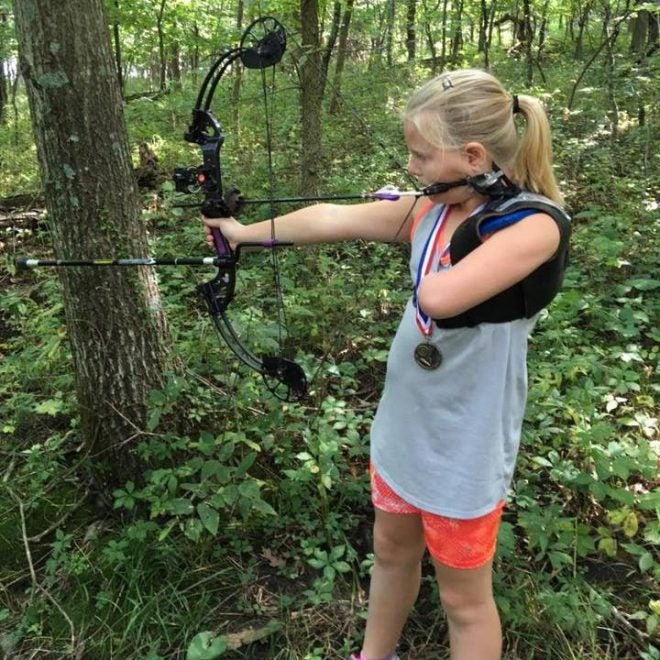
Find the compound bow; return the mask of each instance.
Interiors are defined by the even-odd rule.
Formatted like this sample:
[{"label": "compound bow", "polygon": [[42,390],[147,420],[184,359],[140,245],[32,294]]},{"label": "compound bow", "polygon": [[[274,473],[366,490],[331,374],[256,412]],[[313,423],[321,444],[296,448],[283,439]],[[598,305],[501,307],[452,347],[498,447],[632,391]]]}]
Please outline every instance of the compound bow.
[{"label": "compound bow", "polygon": [[[213,64],[202,83],[192,114],[192,121],[184,137],[189,142],[200,145],[203,161],[199,167],[176,169],[173,176],[177,191],[187,193],[201,191],[205,195],[201,207],[202,214],[211,218],[226,217],[237,213],[241,195],[236,187],[224,192],[220,156],[225,137],[221,125],[210,109],[215,92],[221,79],[237,60],[248,69],[264,70],[279,63],[286,48],[286,32],[280,22],[271,17],[260,17],[252,22],[245,30],[238,46],[223,53]],[[292,244],[276,241],[273,230],[270,240],[257,243],[244,243],[232,248],[220,229],[212,228],[212,237],[217,256],[217,274],[213,279],[198,286],[198,290],[221,337],[241,362],[261,375],[269,391],[282,400],[300,399],[307,391],[306,373],[296,362],[284,356],[267,355],[257,356],[242,343],[226,313],[228,307],[234,297],[236,282],[236,271],[241,249],[245,247],[258,247],[272,250]],[[270,154],[270,133],[267,134],[267,147]]]}]

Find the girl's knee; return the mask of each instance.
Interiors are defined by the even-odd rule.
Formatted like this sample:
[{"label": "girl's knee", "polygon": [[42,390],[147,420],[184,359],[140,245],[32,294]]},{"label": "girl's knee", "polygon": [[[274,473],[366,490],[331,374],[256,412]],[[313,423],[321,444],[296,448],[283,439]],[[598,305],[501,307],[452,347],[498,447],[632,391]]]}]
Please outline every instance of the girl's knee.
[{"label": "girl's knee", "polygon": [[414,525],[397,526],[376,524],[374,528],[374,553],[376,561],[382,566],[399,566],[419,563],[425,551],[425,545],[421,525],[417,531]]},{"label": "girl's knee", "polygon": [[455,624],[473,624],[485,617],[490,617],[496,609],[492,589],[492,565],[490,564],[474,569],[455,569],[435,562],[436,573],[441,603],[447,615]]},{"label": "girl's knee", "polygon": [[444,610],[451,622],[457,625],[475,625],[485,618],[489,618],[497,608],[491,593],[475,593],[463,589],[458,585],[440,585],[440,600]]}]

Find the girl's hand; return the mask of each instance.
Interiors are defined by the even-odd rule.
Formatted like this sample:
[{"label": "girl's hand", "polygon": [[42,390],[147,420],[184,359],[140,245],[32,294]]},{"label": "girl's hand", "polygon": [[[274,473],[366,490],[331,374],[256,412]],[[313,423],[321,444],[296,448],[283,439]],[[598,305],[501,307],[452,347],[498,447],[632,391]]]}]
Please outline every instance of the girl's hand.
[{"label": "girl's hand", "polygon": [[211,231],[211,227],[219,228],[222,233],[230,244],[231,248],[235,249],[236,245],[241,242],[241,236],[246,227],[232,217],[222,218],[209,218],[202,215],[207,244],[213,249],[214,243]]}]

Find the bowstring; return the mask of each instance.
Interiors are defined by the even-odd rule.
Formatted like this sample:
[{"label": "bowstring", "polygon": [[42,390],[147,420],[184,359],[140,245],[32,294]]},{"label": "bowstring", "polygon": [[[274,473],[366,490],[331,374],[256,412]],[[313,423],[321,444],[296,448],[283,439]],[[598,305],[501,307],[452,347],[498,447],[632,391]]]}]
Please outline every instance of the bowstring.
[{"label": "bowstring", "polygon": [[[386,144],[377,137],[378,133],[374,131],[370,125],[365,119],[363,114],[347,100],[341,91],[330,78],[329,72],[326,72],[324,84],[340,99],[342,109],[348,108],[350,115],[354,117],[370,138],[386,155],[390,164],[400,171],[411,186],[416,190],[420,189],[419,185],[416,179],[400,161],[393,151],[391,145]],[[417,199],[413,199],[412,205],[405,214],[397,230],[392,238],[393,243],[397,241],[403,228],[414,210]],[[298,33],[290,30],[285,26],[287,37],[291,40],[298,50],[304,50],[295,37]],[[319,69],[319,76],[323,75],[323,71]]]},{"label": "bowstring", "polygon": [[[270,203],[269,213],[270,217],[270,235],[271,241],[276,242],[275,222],[276,210],[274,201],[275,191],[275,181],[272,150],[273,140],[273,112],[275,97],[275,67],[271,67],[270,96],[268,92],[268,82],[265,68],[261,70],[262,95],[264,107],[267,159]],[[278,334],[278,341],[280,348],[280,352],[283,352],[284,335],[288,335],[288,324],[284,302],[281,281],[281,272],[279,263],[278,248],[274,246],[270,250],[271,256],[270,260],[273,273],[274,291],[276,302]]]},{"label": "bowstring", "polygon": [[[266,142],[269,186],[270,192],[270,219],[271,241],[276,242],[275,220],[276,212],[274,200],[275,184],[272,149],[273,139],[273,121],[275,97],[275,67],[271,68],[270,94],[269,95],[267,76],[265,69],[261,70],[262,95],[265,119]],[[339,98],[344,109],[348,108],[349,112],[358,122],[379,148],[386,154],[391,165],[401,172],[413,188],[418,190],[419,186],[415,178],[411,175],[394,154],[391,147],[375,136],[377,135],[361,113],[347,101],[342,93],[327,75],[325,83]],[[278,322],[278,341],[282,352],[285,332],[288,336],[288,323],[284,304],[281,280],[281,272],[277,247],[271,247],[271,262],[273,274]],[[392,240],[396,241],[414,209],[417,200],[413,199],[411,206],[405,214]],[[327,350],[309,381],[310,388],[317,378],[328,355]],[[301,50],[300,44],[293,37],[292,42]],[[287,30],[287,34],[290,38],[294,34]],[[333,346],[338,340],[337,334]]]}]

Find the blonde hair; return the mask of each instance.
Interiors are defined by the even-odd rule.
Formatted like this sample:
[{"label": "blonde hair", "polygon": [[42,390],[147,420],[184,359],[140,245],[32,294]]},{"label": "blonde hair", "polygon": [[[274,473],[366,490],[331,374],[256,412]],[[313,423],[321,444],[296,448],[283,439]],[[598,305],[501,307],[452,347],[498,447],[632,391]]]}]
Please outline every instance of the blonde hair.
[{"label": "blonde hair", "polygon": [[[543,106],[537,98],[526,95],[517,95],[517,102],[492,75],[477,69],[465,69],[445,73],[429,81],[411,96],[404,113],[404,120],[412,123],[426,140],[438,147],[459,149],[470,142],[480,142],[498,166],[503,168],[513,181],[525,189],[542,194],[561,205],[562,199],[553,170],[550,126]],[[526,121],[520,139],[514,119],[514,112],[522,115]]]}]

